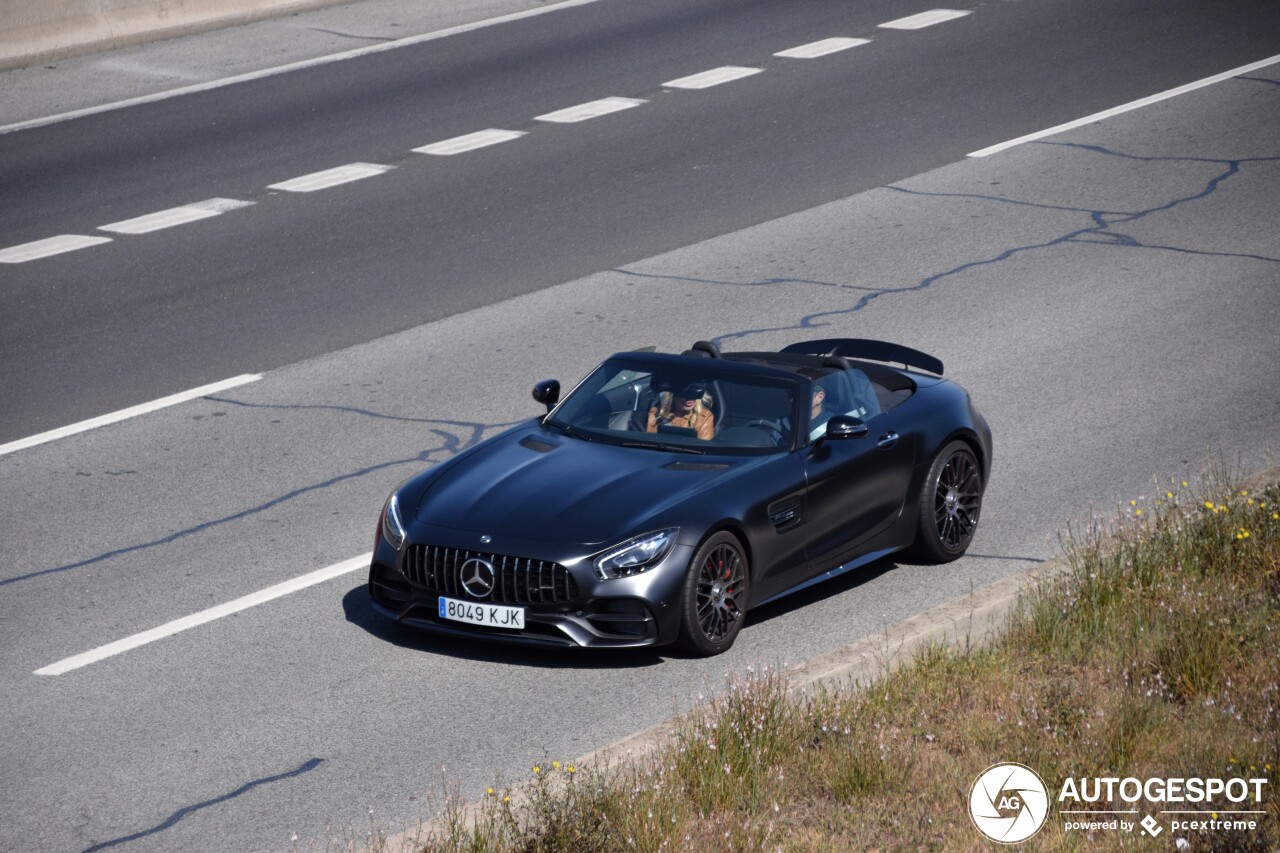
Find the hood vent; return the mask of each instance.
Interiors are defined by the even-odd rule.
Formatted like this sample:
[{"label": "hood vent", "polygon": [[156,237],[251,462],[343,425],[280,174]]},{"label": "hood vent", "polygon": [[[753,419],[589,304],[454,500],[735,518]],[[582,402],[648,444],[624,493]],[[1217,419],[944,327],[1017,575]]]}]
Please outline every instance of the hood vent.
[{"label": "hood vent", "polygon": [[676,461],[662,466],[664,470],[699,471],[719,471],[729,469],[731,465],[726,463],[692,462]]},{"label": "hood vent", "polygon": [[556,449],[560,446],[553,443],[543,441],[531,436],[527,436],[519,442],[521,446],[542,453],[546,453]]}]

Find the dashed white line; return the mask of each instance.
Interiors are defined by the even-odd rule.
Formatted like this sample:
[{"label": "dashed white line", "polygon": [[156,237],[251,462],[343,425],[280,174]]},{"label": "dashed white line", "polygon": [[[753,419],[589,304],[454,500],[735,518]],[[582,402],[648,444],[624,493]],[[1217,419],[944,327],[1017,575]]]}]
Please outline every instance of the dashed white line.
[{"label": "dashed white line", "polygon": [[935,9],[878,25],[882,28],[906,30],[913,30],[920,29],[960,18],[972,14],[966,10]]},{"label": "dashed white line", "polygon": [[267,188],[290,192],[308,193],[376,176],[392,170],[393,166],[365,163],[354,163],[318,172],[270,185]]},{"label": "dashed white line", "polygon": [[539,121],[559,123],[574,123],[591,119],[638,106],[644,104],[646,100],[618,97],[608,97],[598,100],[589,102],[535,117]]},{"label": "dashed white line", "polygon": [[259,380],[260,374],[239,376],[186,391],[63,427],[0,445],[0,456],[114,423]]},{"label": "dashed white line", "polygon": [[1019,145],[1080,127],[1165,100],[1273,65],[1280,63],[1280,55],[1266,59],[1153,95],[1040,131],[969,153],[968,157],[984,157]]},{"label": "dashed white line", "polygon": [[49,676],[60,675],[156,641],[340,576],[369,566],[373,553],[368,553],[267,588],[220,605],[196,613],[62,660],[34,671],[34,675]]},{"label": "dashed white line", "polygon": [[52,256],[110,242],[112,238],[98,236],[72,235],[67,234],[44,239],[15,246],[0,250],[0,263],[17,264]]},{"label": "dashed white line", "polygon": [[663,87],[694,90],[708,88],[761,73],[763,69],[749,67],[725,66],[663,83]]},{"label": "dashed white line", "polygon": [[835,37],[826,39],[778,52],[772,55],[779,57],[807,59],[820,57],[862,45],[870,43],[870,39],[860,38]]},{"label": "dashed white line", "polygon": [[100,230],[114,233],[131,234],[143,234],[216,216],[227,211],[254,205],[253,202],[217,198],[174,208],[98,227]]},{"label": "dashed white line", "polygon": [[0,135],[86,116],[211,90],[309,68],[420,44],[507,23],[590,4],[599,0],[562,0],[554,3],[446,29],[358,48],[343,52],[301,61],[107,104],[0,126]]},{"label": "dashed white line", "polygon": [[417,153],[446,156],[453,155],[513,140],[524,136],[527,132],[496,129],[489,129],[469,134],[444,140],[413,149]]}]

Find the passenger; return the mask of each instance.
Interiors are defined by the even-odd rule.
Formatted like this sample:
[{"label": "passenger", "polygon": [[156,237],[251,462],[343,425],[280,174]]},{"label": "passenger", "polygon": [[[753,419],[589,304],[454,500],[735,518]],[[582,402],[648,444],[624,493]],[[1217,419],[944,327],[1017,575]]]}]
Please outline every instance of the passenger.
[{"label": "passenger", "polygon": [[660,424],[681,428],[694,429],[699,439],[710,441],[714,436],[714,415],[711,408],[713,401],[704,384],[692,383],[677,392],[661,392],[658,405],[650,408],[645,432],[656,433]]}]

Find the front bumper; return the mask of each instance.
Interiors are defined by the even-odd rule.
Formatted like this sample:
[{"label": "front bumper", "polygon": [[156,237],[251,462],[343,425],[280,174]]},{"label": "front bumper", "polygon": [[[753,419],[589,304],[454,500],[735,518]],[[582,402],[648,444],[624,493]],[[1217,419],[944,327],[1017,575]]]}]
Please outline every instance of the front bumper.
[{"label": "front bumper", "polygon": [[524,630],[487,627],[443,619],[439,615],[440,590],[421,585],[415,572],[405,571],[404,556],[408,549],[397,552],[384,541],[378,544],[370,569],[368,588],[375,609],[386,616],[417,629],[444,636],[535,646],[628,648],[664,645],[675,641],[680,621],[679,597],[692,553],[689,547],[677,545],[659,565],[632,577],[600,581],[586,558],[566,559],[565,554],[543,553],[535,556],[568,565],[577,586],[577,595],[570,600],[551,603],[518,602],[475,598],[450,592],[449,597],[525,608]]}]

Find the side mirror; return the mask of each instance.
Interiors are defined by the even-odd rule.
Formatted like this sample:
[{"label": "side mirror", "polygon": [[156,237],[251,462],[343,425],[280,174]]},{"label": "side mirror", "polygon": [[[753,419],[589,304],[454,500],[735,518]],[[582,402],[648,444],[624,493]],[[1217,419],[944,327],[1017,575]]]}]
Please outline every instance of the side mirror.
[{"label": "side mirror", "polygon": [[847,415],[837,415],[828,420],[825,438],[833,440],[841,439],[862,438],[868,434],[869,429],[865,422],[855,417]]},{"label": "side mirror", "polygon": [[545,405],[547,412],[551,411],[559,401],[561,386],[559,381],[554,379],[538,381],[533,387],[532,396],[534,400]]}]

